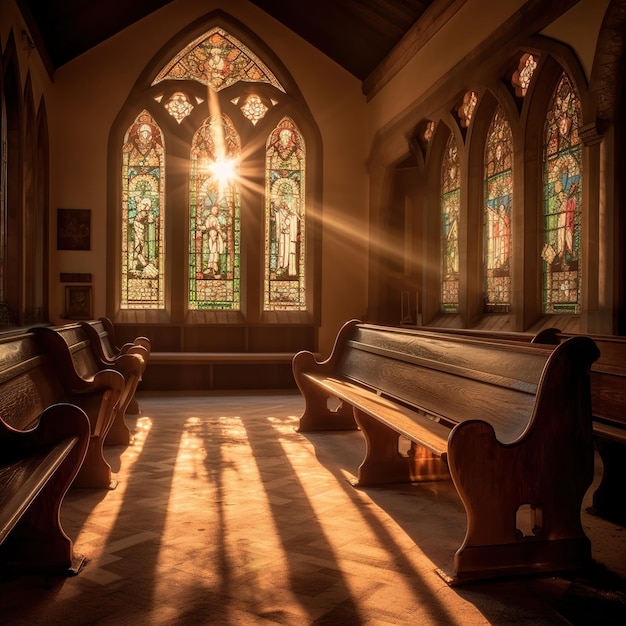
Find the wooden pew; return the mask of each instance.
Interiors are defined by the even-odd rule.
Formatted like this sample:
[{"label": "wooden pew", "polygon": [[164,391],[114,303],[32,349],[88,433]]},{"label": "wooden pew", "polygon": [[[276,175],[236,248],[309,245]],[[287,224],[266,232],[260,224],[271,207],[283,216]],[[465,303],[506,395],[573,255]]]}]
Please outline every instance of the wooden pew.
[{"label": "wooden pew", "polygon": [[115,327],[112,321],[106,317],[100,317],[98,320],[89,322],[98,331],[101,336],[102,342],[105,349],[112,359],[121,354],[137,352],[144,356],[149,356],[151,351],[151,342],[149,338],[144,336],[136,337],[133,342],[129,342],[119,345],[116,339]]},{"label": "wooden pew", "polygon": [[[20,429],[28,429],[32,424],[28,422],[18,426],[8,419],[7,411],[11,411],[16,398],[23,402],[28,394],[39,400],[37,406],[43,407],[62,402],[78,405],[88,416],[90,424],[89,444],[85,460],[72,485],[78,487],[112,489],[118,483],[113,479],[111,468],[103,453],[103,443],[115,416],[115,411],[124,388],[124,376],[113,370],[102,371],[89,378],[83,378],[76,373],[71,359],[66,355],[55,353],[44,339],[49,331],[42,327],[29,332],[8,336],[0,340],[0,393],[4,404],[0,406],[0,418]],[[29,412],[31,422],[35,421],[37,413]]]},{"label": "wooden pew", "polygon": [[[144,336],[136,337],[133,342],[129,342],[119,345],[116,341],[114,325],[108,317],[102,317],[98,319],[79,322],[85,329],[97,353],[99,360],[114,367],[119,361],[124,359],[124,354],[139,354],[143,360],[142,377],[148,363],[151,351],[151,340]],[[133,395],[126,409],[125,414],[138,415],[140,411],[135,396]]]},{"label": "wooden pew", "polygon": [[[594,441],[603,463],[603,471],[601,481],[593,494],[592,513],[622,525],[626,525],[626,337],[610,335],[587,334],[596,344],[600,352],[599,358],[592,364],[590,376]],[[448,329],[422,328],[415,331],[440,336],[448,335],[470,337],[474,339],[513,341],[547,345],[556,345],[576,335],[562,332],[556,328],[547,328],[536,334],[477,330],[471,329]]]},{"label": "wooden pew", "polygon": [[[626,337],[592,334],[588,336],[597,344],[601,356],[592,366],[590,374],[594,439],[603,464],[603,472],[601,482],[593,494],[592,511],[599,516],[626,526]],[[550,333],[542,335],[537,341],[547,343],[562,343],[575,335],[552,329]]]},{"label": "wooden pew", "polygon": [[[84,561],[84,557],[74,552],[73,543],[62,529],[60,511],[63,500],[86,455],[90,432],[88,418],[82,410],[71,404],[55,404],[44,409],[34,419],[34,426],[28,430],[17,429],[0,419],[0,570],[10,573],[18,572],[73,575],[78,573]],[[41,406],[41,397],[34,393],[20,394],[20,387],[4,380],[0,384],[3,415],[16,424],[32,423],[34,415]]]},{"label": "wooden pew", "polygon": [[[299,424],[300,432],[360,428],[366,441],[366,453],[358,472],[358,486],[440,479],[450,476],[465,507],[467,518],[466,537],[454,556],[454,574],[445,578],[452,584],[502,576],[575,570],[591,564],[591,548],[580,521],[582,500],[594,475],[589,368],[599,353],[592,339],[576,337],[555,348],[516,342],[478,341],[463,337],[426,336],[410,330],[362,324],[353,319],[340,330],[330,357],[319,363],[311,352],[299,352],[293,359],[293,375],[305,399],[305,409]],[[400,435],[412,443],[409,455],[399,453]],[[518,517],[523,510],[530,515],[529,533]],[[342,405],[335,409],[328,405],[331,398],[338,398]]]},{"label": "wooden pew", "polygon": [[106,371],[115,371],[122,375],[124,382],[121,394],[114,412],[113,421],[108,429],[104,443],[108,445],[129,445],[132,441],[132,435],[124,419],[126,411],[134,396],[145,366],[142,354],[130,353],[121,355],[113,362],[100,360],[98,349],[99,339],[87,332],[85,326],[77,323],[53,327],[42,327],[34,329],[46,345],[47,349],[65,362],[69,360],[73,363],[73,367],[80,377],[90,380],[101,372]]}]

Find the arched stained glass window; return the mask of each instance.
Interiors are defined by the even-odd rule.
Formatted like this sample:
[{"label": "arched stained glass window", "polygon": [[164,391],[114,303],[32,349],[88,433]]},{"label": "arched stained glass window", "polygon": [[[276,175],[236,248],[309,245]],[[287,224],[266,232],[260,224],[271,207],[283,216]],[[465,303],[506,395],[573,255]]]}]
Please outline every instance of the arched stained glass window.
[{"label": "arched stained glass window", "polygon": [[241,148],[239,136],[227,115],[209,116],[194,135],[191,150],[190,179],[190,222],[189,309],[207,309],[240,310],[240,195],[238,177]]},{"label": "arched stained glass window", "polygon": [[145,109],[135,120],[126,133],[123,146],[122,173],[122,253],[121,298],[121,309],[164,309],[164,239],[165,153],[163,135],[158,125]]},{"label": "arched stained glass window", "polygon": [[[146,221],[145,233],[157,233],[159,259],[140,267],[132,257],[135,232],[143,226],[143,213],[124,218],[125,255],[124,278],[120,278],[121,267],[107,279],[111,289],[120,285],[137,296],[123,298],[122,308],[164,309],[142,316],[142,322],[202,326],[203,346],[222,345],[220,337],[209,336],[208,324],[238,325],[227,347],[237,352],[269,344],[281,325],[300,326],[309,334],[319,285],[306,272],[318,266],[319,237],[312,236],[318,224],[307,224],[306,195],[317,197],[322,188],[317,167],[304,180],[309,153],[320,148],[318,133],[305,131],[316,126],[309,110],[282,63],[243,24],[237,24],[237,38],[224,27],[231,20],[215,15],[202,34],[198,31],[167,58],[155,57],[156,73],[137,83],[129,102],[143,102],[133,113],[150,111],[162,128],[158,143],[161,176],[165,162],[163,147],[167,143],[168,186],[150,205],[159,222]],[[128,124],[113,129],[120,145]],[[122,312],[116,319],[135,323],[136,315]],[[158,282],[148,280],[155,268],[160,273]],[[289,336],[299,343],[300,330],[294,330]],[[268,324],[273,328],[268,336],[262,329]],[[173,241],[164,248],[164,237],[172,237]],[[128,276],[137,277],[131,286]],[[259,147],[264,156],[259,161]]]},{"label": "arched stained glass window", "polygon": [[460,174],[458,150],[454,137],[450,134],[443,161],[441,179],[442,183],[441,210],[441,311],[446,312],[457,312],[459,308],[459,226],[460,204]]},{"label": "arched stained glass window", "polygon": [[582,152],[578,131],[580,124],[580,102],[568,77],[564,73],[561,77],[550,102],[544,129],[544,171],[543,246],[541,255],[543,262],[543,313],[578,313],[580,309],[580,280],[581,276],[580,249],[581,164]]},{"label": "arched stained glass window", "polygon": [[271,133],[266,145],[265,263],[264,311],[288,310],[306,310],[305,291],[305,148],[303,138],[291,119],[285,117]]},{"label": "arched stained glass window", "polygon": [[485,181],[484,230],[484,312],[508,312],[510,307],[511,291],[510,259],[511,245],[511,226],[513,199],[512,156],[513,149],[511,128],[501,107],[497,106],[487,136],[484,171]]}]

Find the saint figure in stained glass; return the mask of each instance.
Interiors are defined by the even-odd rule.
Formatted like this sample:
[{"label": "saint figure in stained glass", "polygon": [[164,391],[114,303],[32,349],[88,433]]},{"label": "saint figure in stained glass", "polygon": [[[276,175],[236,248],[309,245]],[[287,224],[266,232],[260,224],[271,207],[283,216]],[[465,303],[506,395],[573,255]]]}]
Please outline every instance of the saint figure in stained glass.
[{"label": "saint figure in stained glass", "polygon": [[162,132],[148,111],[143,111],[126,132],[122,153],[122,281],[121,308],[164,308],[164,248],[163,243],[165,151]]},{"label": "saint figure in stained glass", "polygon": [[305,252],[304,193],[305,147],[303,138],[291,119],[285,117],[271,133],[266,145],[265,283],[264,292],[264,310],[305,310]]},{"label": "saint figure in stained glass", "polygon": [[512,169],[512,134],[511,129],[502,109],[498,107],[495,112],[488,132],[485,153],[484,262],[484,312],[507,312],[510,306],[511,288],[510,263],[513,186]]},{"label": "saint figure in stained glass", "polygon": [[543,245],[541,255],[543,262],[543,313],[578,313],[580,308],[580,232],[581,174],[582,150],[578,131],[580,124],[580,102],[568,77],[563,73],[552,97],[546,120],[544,132],[544,202]]},{"label": "saint figure in stained glass", "polygon": [[190,197],[190,248],[189,309],[211,309],[238,310],[240,306],[240,209],[238,171],[241,148],[239,136],[227,115],[218,116],[212,115],[207,119],[194,135],[191,152]]},{"label": "saint figure in stained glass", "polygon": [[459,227],[460,205],[460,181],[459,162],[457,146],[453,136],[451,134],[447,144],[442,166],[441,228],[441,310],[445,312],[458,312],[459,300]]}]

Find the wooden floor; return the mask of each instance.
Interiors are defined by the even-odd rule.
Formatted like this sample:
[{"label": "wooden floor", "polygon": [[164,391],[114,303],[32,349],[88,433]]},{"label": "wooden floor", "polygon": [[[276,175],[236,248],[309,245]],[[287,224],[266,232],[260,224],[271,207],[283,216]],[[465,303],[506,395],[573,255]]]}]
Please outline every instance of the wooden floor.
[{"label": "wooden floor", "polygon": [[304,404],[295,394],[159,395],[152,393],[139,396],[142,413],[127,420],[136,434],[134,446],[107,448],[107,455],[120,483],[115,491],[71,490],[61,511],[65,529],[88,561],[77,577],[55,580],[27,576],[0,580],[0,623],[15,625],[96,624],[100,625],[203,624],[371,625],[582,624],[626,624],[626,530],[582,512],[584,527],[592,542],[596,567],[577,576],[509,580],[451,588],[436,573],[436,568],[451,569],[453,555],[463,538],[465,514],[449,482],[358,490],[349,485],[364,450],[360,432],[298,434],[294,429]]}]

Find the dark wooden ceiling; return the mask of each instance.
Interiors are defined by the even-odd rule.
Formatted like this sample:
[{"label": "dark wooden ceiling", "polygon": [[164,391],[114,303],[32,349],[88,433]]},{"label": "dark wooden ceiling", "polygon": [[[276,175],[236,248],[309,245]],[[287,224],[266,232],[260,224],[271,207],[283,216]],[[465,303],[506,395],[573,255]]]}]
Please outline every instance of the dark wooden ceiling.
[{"label": "dark wooden ceiling", "polygon": [[[249,0],[254,4],[284,24],[362,81],[366,79],[423,14],[436,0]],[[50,73],[144,17],[169,3],[173,0],[16,0]],[[224,9],[228,10],[228,3],[224,2]]]}]

